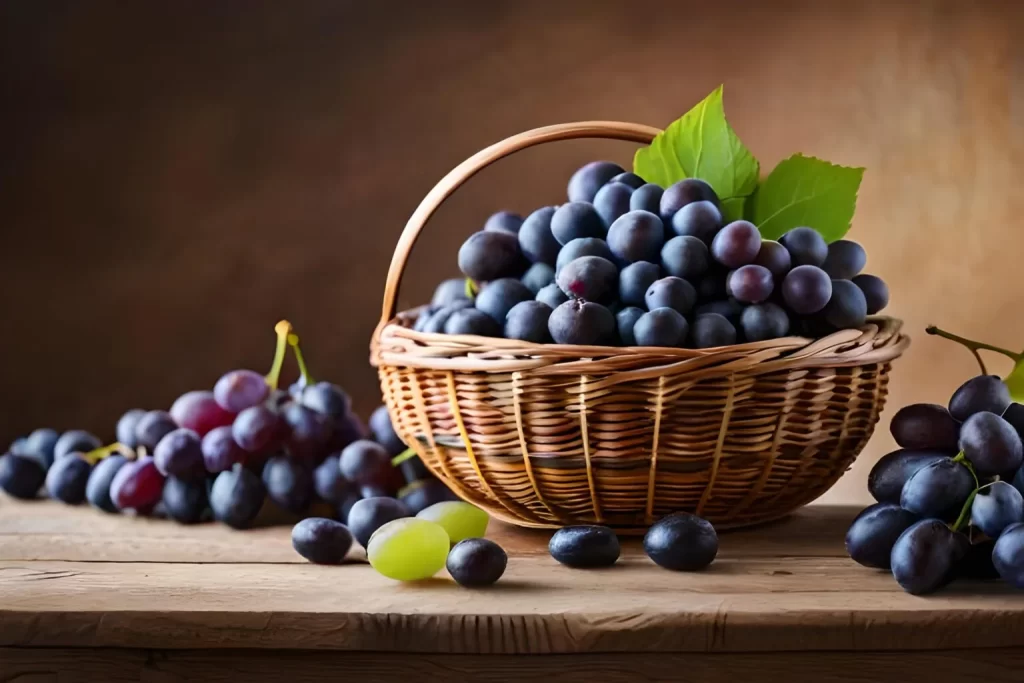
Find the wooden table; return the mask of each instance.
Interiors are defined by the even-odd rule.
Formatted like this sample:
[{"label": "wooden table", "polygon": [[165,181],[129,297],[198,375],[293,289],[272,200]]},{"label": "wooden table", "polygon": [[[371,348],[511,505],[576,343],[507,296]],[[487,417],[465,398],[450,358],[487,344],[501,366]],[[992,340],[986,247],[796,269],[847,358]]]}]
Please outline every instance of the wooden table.
[{"label": "wooden table", "polygon": [[499,584],[487,590],[463,590],[444,576],[416,585],[395,584],[359,562],[336,567],[310,566],[292,551],[287,526],[237,532],[218,525],[186,527],[159,520],[131,519],[44,501],[29,504],[0,499],[0,681],[287,681],[295,683],[347,680],[468,681],[557,680],[561,683],[635,680],[835,682],[983,680],[987,683],[1024,680],[1024,595],[998,583],[960,583],[933,597],[913,597],[901,591],[889,574],[861,568],[845,556],[842,537],[855,509],[811,507],[778,524],[723,535],[719,558],[706,573],[684,574],[661,570],[644,557],[636,540],[627,541],[620,564],[607,570],[572,570],[556,564],[546,553],[547,534],[494,525],[490,534],[510,552],[509,569]]}]

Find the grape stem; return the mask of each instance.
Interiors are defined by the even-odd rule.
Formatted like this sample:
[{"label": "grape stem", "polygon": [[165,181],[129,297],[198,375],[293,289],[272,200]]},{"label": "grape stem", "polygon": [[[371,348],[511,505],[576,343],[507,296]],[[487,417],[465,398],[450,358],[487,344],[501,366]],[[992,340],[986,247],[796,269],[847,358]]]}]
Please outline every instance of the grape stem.
[{"label": "grape stem", "polygon": [[467,298],[471,299],[475,298],[475,297],[478,292],[478,288],[475,282],[470,278],[466,278],[465,281],[464,291]]},{"label": "grape stem", "polygon": [[951,529],[954,531],[959,531],[963,524],[968,521],[970,517],[970,513],[973,501],[978,493],[978,489],[974,489],[969,496],[964,505],[958,518]]},{"label": "grape stem", "polygon": [[315,382],[310,374],[300,347],[300,341],[297,334],[292,333],[287,336],[287,341],[292,350],[299,368],[302,379],[303,386],[312,386]]},{"label": "grape stem", "polygon": [[90,465],[94,465],[101,460],[117,452],[121,454],[129,453],[133,450],[118,442],[117,442],[95,449],[84,454],[84,458]]},{"label": "grape stem", "polygon": [[265,380],[272,391],[277,389],[287,349],[287,340],[288,336],[292,331],[292,326],[287,320],[281,320],[275,327],[275,331],[277,335],[277,346],[273,363],[270,372],[266,375]]},{"label": "grape stem", "polygon": [[928,325],[925,330],[928,335],[935,335],[956,342],[964,346],[973,354],[981,369],[982,374],[988,374],[985,364],[979,353],[979,350],[986,350],[998,353],[1007,356],[1017,363],[1024,359],[1024,354],[1016,353],[1004,348],[968,339],[951,333],[941,329],[933,325]]},{"label": "grape stem", "polygon": [[402,452],[394,457],[391,462],[392,466],[397,466],[406,461],[416,456],[415,452],[412,448],[408,448]]}]

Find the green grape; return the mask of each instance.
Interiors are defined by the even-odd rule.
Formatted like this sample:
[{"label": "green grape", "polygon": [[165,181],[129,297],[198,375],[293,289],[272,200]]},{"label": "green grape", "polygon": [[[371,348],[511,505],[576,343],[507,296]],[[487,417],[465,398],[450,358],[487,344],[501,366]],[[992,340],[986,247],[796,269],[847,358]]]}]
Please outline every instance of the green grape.
[{"label": "green grape", "polygon": [[370,538],[367,549],[367,557],[372,567],[386,577],[400,581],[414,581],[429,578],[445,566],[450,546],[450,540],[444,528],[435,522],[417,518],[402,518],[391,521],[380,527]]},{"label": "green grape", "polygon": [[415,517],[435,522],[444,528],[447,533],[452,544],[468,538],[480,538],[484,536],[489,522],[489,515],[482,510],[468,503],[461,501],[443,501],[432,505],[419,512]]}]

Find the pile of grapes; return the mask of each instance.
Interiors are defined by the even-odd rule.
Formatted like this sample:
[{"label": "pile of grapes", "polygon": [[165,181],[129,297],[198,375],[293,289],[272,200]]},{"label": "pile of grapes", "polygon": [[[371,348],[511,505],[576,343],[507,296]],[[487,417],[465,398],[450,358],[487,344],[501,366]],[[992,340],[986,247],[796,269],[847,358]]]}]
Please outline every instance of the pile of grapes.
[{"label": "pile of grapes", "polygon": [[568,182],[568,203],[540,208],[525,218],[505,211],[490,216],[483,229],[468,238],[458,252],[458,266],[467,279],[455,278],[441,283],[413,326],[416,331],[501,337],[537,343],[707,348],[779,338],[793,333],[815,338],[839,329],[856,328],[888,304],[889,290],[879,277],[860,273],[866,263],[866,251],[857,243],[842,239],[829,244],[811,227],[795,227],[776,241],[763,240],[756,226],[742,219],[724,225],[719,198],[707,182],[689,178],[664,189],[610,162],[598,161],[582,166]]},{"label": "pile of grapes", "polygon": [[[390,519],[412,515],[437,502],[456,499],[414,456],[394,467],[393,458],[405,450],[381,405],[368,421],[373,440],[342,389],[332,383],[311,381],[296,337],[287,323],[280,323],[274,366],[267,377],[250,370],[234,370],[222,376],[211,391],[191,391],[178,398],[168,411],[129,410],[116,424],[116,443],[103,447],[99,439],[86,431],[41,429],[15,442],[0,460],[0,488],[16,498],[35,499],[41,488],[52,498],[74,506],[86,501],[102,511],[164,516],[182,523],[197,523],[211,518],[238,529],[250,527],[263,509],[300,518],[321,510],[359,530],[355,536],[365,543],[367,521],[391,514]],[[276,389],[289,342],[303,374],[287,391]]]},{"label": "pile of grapes", "polygon": [[860,513],[847,532],[846,547],[852,559],[865,566],[890,570],[901,587],[912,595],[936,591],[957,578],[1002,578],[1016,587],[1024,588],[1024,451],[1024,405],[1013,402],[1006,384],[997,376],[982,374],[967,381],[955,391],[947,407],[934,404],[913,404],[900,409],[891,420],[891,432],[901,449],[883,456],[869,474],[868,489],[877,502]]}]

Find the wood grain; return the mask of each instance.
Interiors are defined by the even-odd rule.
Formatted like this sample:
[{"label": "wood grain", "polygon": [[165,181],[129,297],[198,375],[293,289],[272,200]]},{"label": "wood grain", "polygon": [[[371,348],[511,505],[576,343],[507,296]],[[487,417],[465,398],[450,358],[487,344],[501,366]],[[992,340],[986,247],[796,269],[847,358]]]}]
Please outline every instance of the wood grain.
[{"label": "wood grain", "polygon": [[0,673],[6,681],[21,683],[134,682],[157,683],[204,682],[214,683],[259,682],[318,683],[336,678],[367,683],[402,680],[447,683],[457,679],[484,683],[545,682],[554,678],[565,683],[633,683],[645,681],[672,681],[676,683],[733,683],[744,680],[796,683],[878,683],[885,680],[901,683],[933,683],[937,680],[983,680],[987,683],[1019,683],[1024,655],[1017,649],[962,650],[927,652],[845,653],[841,652],[729,654],[661,654],[657,655],[601,654],[525,656],[519,655],[391,655],[313,651],[194,650],[32,649],[0,648]]},{"label": "wood grain", "polygon": [[358,562],[332,568],[295,562],[286,526],[239,533],[211,525],[186,528],[155,520],[136,520],[48,502],[18,503],[2,499],[0,519],[0,646],[37,647],[247,648],[498,654],[606,652],[735,652],[987,648],[1024,646],[1024,600],[1002,583],[964,582],[928,599],[906,595],[886,573],[864,569],[842,555],[842,537],[854,509],[821,507],[807,509],[783,522],[753,530],[723,534],[721,555],[707,572],[686,574],[661,570],[644,557],[636,539],[626,541],[621,562],[606,571],[576,571],[558,565],[545,551],[547,535],[496,525],[489,535],[510,550],[509,567],[501,582],[489,590],[464,590],[443,575],[419,584],[396,584]]}]

